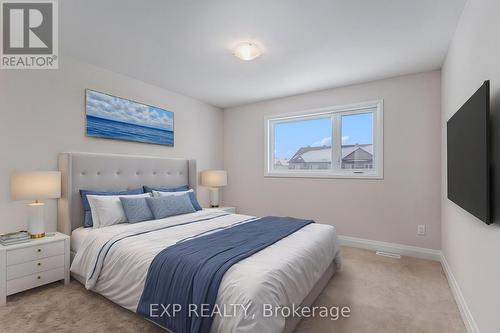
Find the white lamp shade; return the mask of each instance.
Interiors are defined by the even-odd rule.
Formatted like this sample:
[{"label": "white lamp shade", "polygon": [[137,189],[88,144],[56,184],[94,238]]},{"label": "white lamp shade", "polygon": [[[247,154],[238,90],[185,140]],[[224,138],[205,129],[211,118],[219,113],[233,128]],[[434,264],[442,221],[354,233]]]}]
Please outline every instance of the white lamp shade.
[{"label": "white lamp shade", "polygon": [[206,170],[201,173],[201,183],[203,186],[214,187],[219,187],[226,186],[227,184],[227,172],[224,170]]},{"label": "white lamp shade", "polygon": [[61,172],[57,171],[35,171],[33,172],[16,172],[11,177],[11,197],[15,200],[27,200],[50,199],[60,198],[61,194]]}]

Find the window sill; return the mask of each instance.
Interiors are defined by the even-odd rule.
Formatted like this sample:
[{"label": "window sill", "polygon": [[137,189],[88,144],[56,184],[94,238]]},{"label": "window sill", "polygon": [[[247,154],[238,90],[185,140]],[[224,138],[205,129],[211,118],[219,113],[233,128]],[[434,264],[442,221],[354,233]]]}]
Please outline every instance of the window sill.
[{"label": "window sill", "polygon": [[274,178],[321,178],[328,179],[326,178],[335,179],[367,179],[382,180],[384,179],[383,174],[376,173],[370,172],[372,173],[364,173],[360,174],[352,173],[334,174],[330,173],[298,173],[300,172],[294,173],[290,172],[286,173],[266,172],[263,177]]}]

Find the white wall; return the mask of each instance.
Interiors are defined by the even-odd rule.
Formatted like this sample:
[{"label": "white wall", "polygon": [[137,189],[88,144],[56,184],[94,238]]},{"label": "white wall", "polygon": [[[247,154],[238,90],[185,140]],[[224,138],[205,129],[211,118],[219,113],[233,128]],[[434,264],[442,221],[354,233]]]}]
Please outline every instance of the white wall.
[{"label": "white wall", "polygon": [[[136,154],[197,159],[199,170],[222,167],[223,114],[221,110],[188,97],[158,88],[128,77],[70,59],[62,56],[59,70],[0,70],[0,233],[19,230],[26,227],[26,211],[25,202],[12,202],[9,195],[10,189],[9,176],[13,170],[57,170],[57,154],[66,151],[94,152]],[[175,147],[171,147],[85,137],[85,87],[169,109],[175,113]],[[56,200],[48,200],[46,207],[46,230],[56,230]],[[199,195],[202,206],[208,203],[208,193],[201,187]]]},{"label": "white wall", "polygon": [[[440,109],[440,71],[434,71],[306,94],[248,105],[224,110],[224,166],[228,170],[229,184],[223,191],[224,204],[236,206],[240,212],[257,215],[286,215],[314,219],[318,222],[332,224],[338,227],[338,234],[436,249],[440,248]],[[264,115],[287,113],[321,107],[356,103],[384,98],[384,180],[269,178],[264,178]],[[427,236],[416,236],[417,224],[427,224]]]},{"label": "white wall", "polygon": [[491,94],[492,110],[498,116],[500,109],[500,45],[498,37],[500,33],[500,0],[469,0],[466,5],[446,59],[442,75],[442,249],[480,331],[484,333],[500,331],[500,319],[499,315],[500,303],[500,224],[496,224],[488,226],[460,208],[447,199],[446,168],[446,122],[481,85],[487,79],[491,80]]}]

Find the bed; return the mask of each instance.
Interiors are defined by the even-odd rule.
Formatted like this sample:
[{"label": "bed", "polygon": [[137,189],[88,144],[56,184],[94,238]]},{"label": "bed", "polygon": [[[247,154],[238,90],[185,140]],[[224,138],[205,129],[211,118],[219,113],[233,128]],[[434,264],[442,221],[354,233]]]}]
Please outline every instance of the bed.
[{"label": "bed", "polygon": [[[197,183],[196,161],[192,160],[123,155],[79,153],[64,153],[59,155],[59,168],[62,173],[62,194],[58,208],[58,230],[71,236],[71,275],[88,289],[102,295],[121,306],[135,312],[143,291],[149,266],[158,253],[183,239],[206,233],[212,233],[257,219],[251,216],[240,214],[231,214],[216,210],[206,210],[135,224],[123,223],[99,229],[83,228],[83,210],[79,193],[79,189],[102,190],[120,190],[148,185],[175,186],[187,185],[196,191]],[[224,316],[215,316],[209,332],[292,332],[301,317],[265,316],[261,305],[270,304],[275,307],[297,305],[305,306],[311,305],[341,264],[340,250],[333,226],[312,223],[231,266],[224,275],[218,289],[216,304],[225,309]],[[234,304],[246,305],[249,312],[237,311]],[[107,243],[115,245],[103,251]],[[119,238],[121,242],[113,242]]]}]

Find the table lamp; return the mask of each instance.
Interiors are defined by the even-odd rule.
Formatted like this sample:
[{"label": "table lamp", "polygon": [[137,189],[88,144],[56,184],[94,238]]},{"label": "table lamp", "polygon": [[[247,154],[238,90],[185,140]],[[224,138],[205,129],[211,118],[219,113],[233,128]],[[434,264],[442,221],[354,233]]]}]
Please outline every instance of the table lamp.
[{"label": "table lamp", "polygon": [[11,177],[11,197],[15,200],[33,200],[29,207],[28,231],[32,238],[40,238],[45,236],[44,215],[44,203],[39,201],[43,199],[56,199],[61,197],[61,172],[57,171],[34,171],[32,172],[15,172]]},{"label": "table lamp", "polygon": [[201,173],[201,184],[210,188],[210,203],[211,207],[219,207],[219,187],[227,186],[227,172],[224,170],[206,170]]}]

